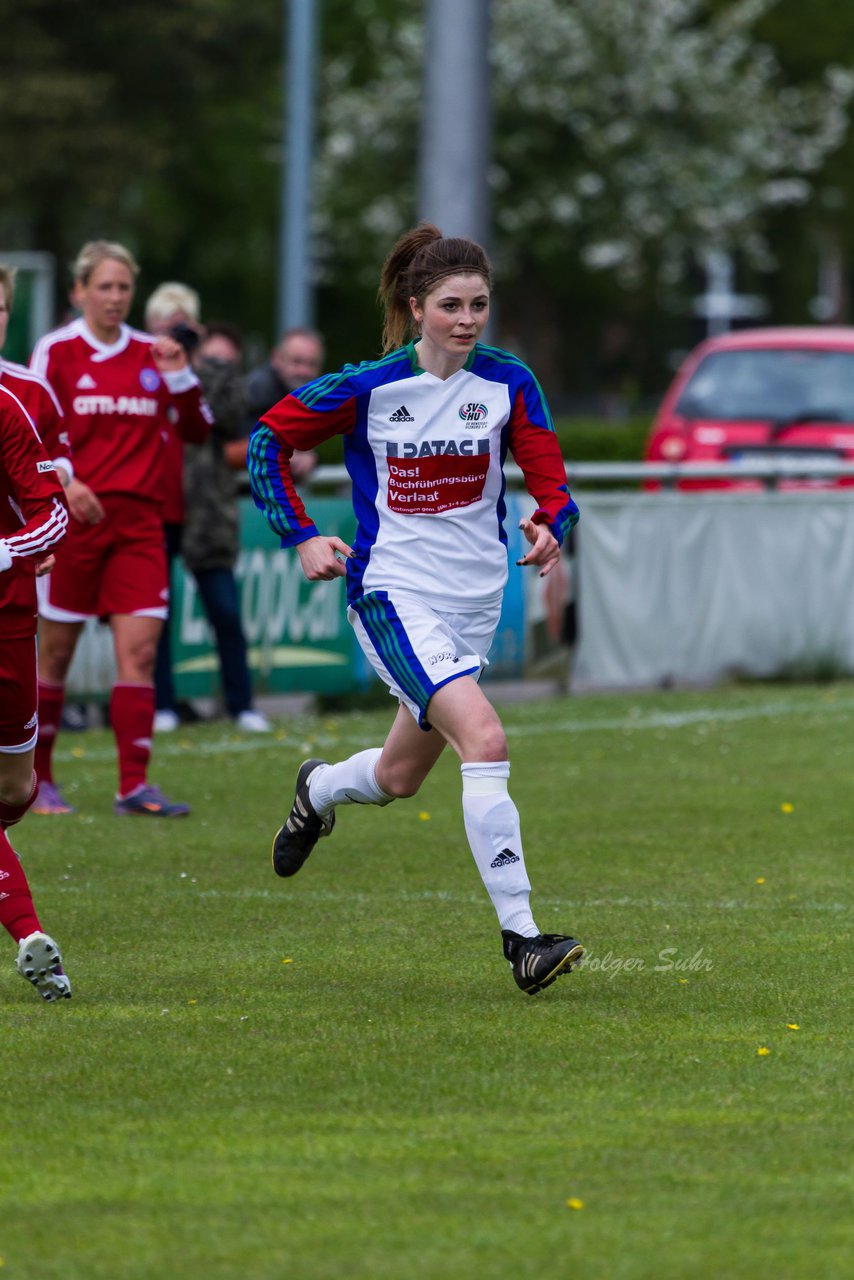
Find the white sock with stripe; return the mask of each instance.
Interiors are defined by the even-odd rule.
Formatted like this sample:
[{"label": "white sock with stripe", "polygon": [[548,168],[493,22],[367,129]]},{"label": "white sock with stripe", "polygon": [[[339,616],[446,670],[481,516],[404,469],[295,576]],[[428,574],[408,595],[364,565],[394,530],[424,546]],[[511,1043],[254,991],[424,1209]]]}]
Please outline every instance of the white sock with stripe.
[{"label": "white sock with stripe", "polygon": [[355,754],[342,762],[320,765],[311,775],[309,781],[309,798],[319,816],[325,816],[340,804],[372,804],[384,806],[395,798],[386,794],[379,786],[376,780],[376,766],[382,753],[382,748],[371,748]]},{"label": "white sock with stripe", "polygon": [[475,861],[500,922],[500,927],[528,937],[536,936],[539,932],[531,913],[529,902],[531,888],[525,868],[518,811],[508,793],[509,761],[479,763],[473,762],[461,764],[463,793],[462,800],[465,828]]}]

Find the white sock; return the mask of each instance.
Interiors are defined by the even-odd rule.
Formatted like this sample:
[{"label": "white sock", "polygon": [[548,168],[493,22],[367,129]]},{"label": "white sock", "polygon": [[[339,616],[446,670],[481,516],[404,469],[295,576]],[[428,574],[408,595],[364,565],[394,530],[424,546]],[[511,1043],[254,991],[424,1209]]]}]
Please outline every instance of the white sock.
[{"label": "white sock", "polygon": [[463,763],[461,767],[463,791],[462,802],[466,833],[479,871],[499,919],[500,927],[528,937],[536,936],[539,932],[531,913],[529,902],[531,888],[526,871],[522,848],[519,813],[508,792],[509,761],[478,763]]},{"label": "white sock", "polygon": [[325,816],[340,804],[372,804],[384,806],[395,798],[386,794],[379,786],[376,780],[376,766],[382,753],[382,748],[371,748],[355,754],[342,762],[321,765],[311,773],[309,781],[309,798],[318,815]]}]

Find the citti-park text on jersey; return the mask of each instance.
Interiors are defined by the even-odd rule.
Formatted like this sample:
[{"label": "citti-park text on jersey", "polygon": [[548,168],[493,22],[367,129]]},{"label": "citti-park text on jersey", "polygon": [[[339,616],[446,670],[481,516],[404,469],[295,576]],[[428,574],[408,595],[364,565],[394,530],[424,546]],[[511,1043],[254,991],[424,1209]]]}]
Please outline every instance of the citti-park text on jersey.
[{"label": "citti-park text on jersey", "polygon": [[82,416],[89,414],[113,414],[127,416],[143,416],[156,417],[160,411],[158,401],[149,397],[97,395],[81,395],[74,398],[73,407],[75,414]]}]

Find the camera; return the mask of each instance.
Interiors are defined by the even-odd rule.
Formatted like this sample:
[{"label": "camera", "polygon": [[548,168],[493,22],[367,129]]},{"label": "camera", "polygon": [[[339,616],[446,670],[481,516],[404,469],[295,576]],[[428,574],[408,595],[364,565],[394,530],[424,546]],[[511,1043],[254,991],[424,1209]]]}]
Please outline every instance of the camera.
[{"label": "camera", "polygon": [[170,336],[181,345],[188,357],[192,355],[200,340],[198,332],[187,324],[182,322],[174,325],[170,331]]}]

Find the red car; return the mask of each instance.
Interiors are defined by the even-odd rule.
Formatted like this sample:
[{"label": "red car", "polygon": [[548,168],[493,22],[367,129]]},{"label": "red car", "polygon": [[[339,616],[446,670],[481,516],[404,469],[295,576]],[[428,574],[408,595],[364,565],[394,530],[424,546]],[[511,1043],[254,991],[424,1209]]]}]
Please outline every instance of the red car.
[{"label": "red car", "polygon": [[[732,464],[734,475],[723,478],[679,479],[679,489],[735,488],[753,490],[764,488],[764,480],[737,474],[740,467],[772,460],[784,468],[785,476],[776,482],[778,488],[831,487],[854,484],[854,477],[808,477],[809,464],[837,461],[854,465],[854,327],[783,327],[743,330],[711,338],[699,345],[685,360],[659,408],[646,446],[645,459],[650,462]],[[659,488],[661,482],[647,481],[646,488]]]}]

